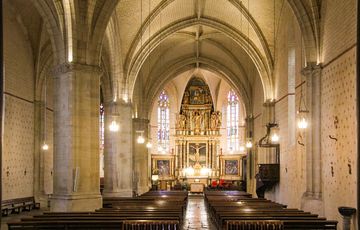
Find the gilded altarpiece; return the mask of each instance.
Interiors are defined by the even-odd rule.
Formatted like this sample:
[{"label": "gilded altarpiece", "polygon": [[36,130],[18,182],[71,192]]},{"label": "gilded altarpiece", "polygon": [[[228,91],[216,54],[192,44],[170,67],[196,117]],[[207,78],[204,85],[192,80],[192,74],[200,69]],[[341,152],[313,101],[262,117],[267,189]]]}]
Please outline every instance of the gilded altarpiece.
[{"label": "gilded altarpiece", "polygon": [[220,175],[220,165],[219,156],[221,117],[221,113],[214,110],[214,106],[210,90],[208,86],[203,79],[196,77],[192,77],[188,83],[183,96],[180,110],[177,114],[176,124],[175,147],[175,151],[171,154],[152,154],[153,163],[152,166],[153,171],[159,172],[159,166],[167,168],[167,161],[159,161],[160,158],[165,160],[165,157],[174,158],[174,165],[173,169],[174,174],[162,179],[168,179],[172,178],[180,182],[185,182],[190,184],[195,183],[202,183],[206,185],[212,180],[217,180]]},{"label": "gilded altarpiece", "polygon": [[219,178],[219,148],[220,140],[221,114],[219,111],[214,111],[214,105],[208,85],[202,79],[194,76],[189,82],[184,93],[180,110],[177,117],[176,132],[175,140],[176,144],[175,153],[175,176],[180,182],[197,183],[204,183],[206,186],[210,180]]}]

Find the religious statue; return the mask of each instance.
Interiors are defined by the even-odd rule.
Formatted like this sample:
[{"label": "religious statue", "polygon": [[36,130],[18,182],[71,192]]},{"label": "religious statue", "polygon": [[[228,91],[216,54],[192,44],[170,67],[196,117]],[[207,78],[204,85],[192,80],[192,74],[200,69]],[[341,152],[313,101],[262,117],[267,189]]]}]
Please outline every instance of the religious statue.
[{"label": "religious statue", "polygon": [[200,131],[201,127],[202,118],[199,112],[197,111],[195,111],[194,114],[194,122],[195,130]]},{"label": "religious statue", "polygon": [[179,114],[178,121],[178,129],[184,130],[186,127],[186,116],[183,114]]},{"label": "religious statue", "polygon": [[210,126],[211,130],[215,130],[220,128],[221,126],[221,113],[219,111],[215,112],[216,111],[212,112],[211,117]]},{"label": "religious statue", "polygon": [[215,118],[216,122],[215,120],[216,127],[218,130],[221,126],[221,113],[222,112],[218,111],[216,113],[216,120]]},{"label": "religious statue", "polygon": [[188,104],[189,102],[189,92],[187,91],[185,91],[184,96],[183,102],[184,104]]},{"label": "religious statue", "polygon": [[215,112],[212,112],[210,120],[210,128],[211,130],[215,130],[217,127],[217,116]]}]

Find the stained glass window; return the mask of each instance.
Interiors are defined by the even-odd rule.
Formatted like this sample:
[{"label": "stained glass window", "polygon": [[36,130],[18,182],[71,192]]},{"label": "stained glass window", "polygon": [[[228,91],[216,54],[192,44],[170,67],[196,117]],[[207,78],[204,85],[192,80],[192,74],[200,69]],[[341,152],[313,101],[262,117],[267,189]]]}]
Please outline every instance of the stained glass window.
[{"label": "stained glass window", "polygon": [[163,90],[160,95],[158,101],[158,150],[162,152],[164,151],[167,152],[169,151],[169,100],[168,96],[165,91],[166,90]]},{"label": "stained glass window", "polygon": [[228,94],[227,116],[227,146],[229,151],[237,151],[239,148],[239,101],[238,97],[232,89]]},{"label": "stained glass window", "polygon": [[104,133],[105,129],[104,118],[104,107],[102,103],[100,104],[99,127],[99,134],[100,152],[100,177],[104,177],[104,169],[103,171],[104,165]]}]

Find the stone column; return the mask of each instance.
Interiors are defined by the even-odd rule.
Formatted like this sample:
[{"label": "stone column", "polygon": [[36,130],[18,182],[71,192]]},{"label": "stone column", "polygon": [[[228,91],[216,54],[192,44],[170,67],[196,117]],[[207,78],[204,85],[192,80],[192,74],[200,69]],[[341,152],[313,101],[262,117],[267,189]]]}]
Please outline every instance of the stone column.
[{"label": "stone column", "polygon": [[150,166],[148,160],[148,150],[146,147],[146,142],[142,144],[137,143],[137,137],[141,134],[135,131],[143,131],[142,135],[147,141],[148,134],[148,130],[149,120],[141,118],[134,118],[133,121],[133,138],[134,147],[133,166],[134,170],[133,171],[133,175],[134,191],[139,195],[149,191],[151,186],[150,175],[148,175],[148,170]]},{"label": "stone column", "polygon": [[[132,175],[133,166],[132,159],[133,161],[132,150],[132,111],[131,104],[121,101],[106,103],[105,106],[105,118],[104,163],[104,186],[103,197],[132,197]],[[114,119],[120,126],[120,130],[117,132],[112,132],[109,130],[109,126]]]},{"label": "stone column", "polygon": [[102,199],[100,194],[99,167],[99,115],[100,93],[100,76],[101,72],[99,67],[72,63],[65,63],[55,68],[54,73],[54,115],[54,177],[53,194],[51,202],[51,211],[93,211],[98,208],[102,207]]},{"label": "stone column", "polygon": [[309,124],[310,124],[305,133],[306,137],[306,191],[302,199],[302,208],[319,214],[323,214],[322,190],[321,187],[321,115],[321,66],[314,63],[309,63],[308,66],[303,69],[302,72],[306,79],[306,103],[309,107]]},{"label": "stone column", "polygon": [[34,101],[35,113],[35,146],[34,165],[34,193],[36,202],[40,203],[41,207],[47,207],[47,196],[45,193],[45,187],[44,172],[45,168],[44,161],[44,152],[41,147],[43,143],[45,135],[44,131],[45,116],[44,118],[45,110],[45,103],[42,101]]},{"label": "stone column", "polygon": [[253,151],[253,150],[255,146],[253,133],[254,127],[254,119],[252,115],[250,115],[245,118],[245,130],[246,136],[245,134],[246,139],[250,139],[251,140],[253,144],[253,148],[247,150],[246,165],[247,163],[246,174],[246,184],[247,192],[254,194],[256,194],[254,191],[256,190],[255,185],[255,175],[256,163],[254,159],[255,151]]},{"label": "stone column", "polygon": [[182,167],[182,149],[181,140],[178,140],[177,143],[177,149],[179,157],[179,164],[178,166],[181,171]]}]

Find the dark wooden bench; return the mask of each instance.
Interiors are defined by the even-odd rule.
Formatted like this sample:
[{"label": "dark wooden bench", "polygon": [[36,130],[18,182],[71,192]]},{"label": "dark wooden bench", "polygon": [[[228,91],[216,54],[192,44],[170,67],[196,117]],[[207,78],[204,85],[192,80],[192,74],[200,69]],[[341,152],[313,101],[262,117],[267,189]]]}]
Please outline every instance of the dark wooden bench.
[{"label": "dark wooden bench", "polygon": [[23,198],[19,198],[1,201],[3,202],[1,204],[2,216],[6,216],[12,213],[19,213],[22,211],[29,211],[32,209],[40,209],[40,203],[36,203],[34,197],[27,197]]},{"label": "dark wooden bench", "polygon": [[187,198],[183,192],[173,193],[171,192],[169,196],[164,196],[165,193],[155,193],[146,196],[131,198],[107,198],[107,202],[111,204],[112,208],[102,208],[93,212],[46,212],[42,215],[38,215],[31,217],[22,218],[20,222],[12,222],[8,224],[10,230],[14,229],[101,229],[133,230],[142,229],[163,229],[174,230],[180,229],[182,221],[184,217],[184,209],[186,205]]},{"label": "dark wooden bench", "polygon": [[136,220],[105,220],[107,221],[99,220],[95,220],[87,219],[83,221],[79,220],[59,220],[37,221],[8,222],[8,226],[9,230],[20,229],[28,229],[57,230],[71,230],[75,229],[80,230],[89,229],[124,230],[157,229],[164,229],[175,230],[179,229],[179,222],[175,220],[144,220],[140,219]]},{"label": "dark wooden bench", "polygon": [[283,205],[267,200],[255,198],[248,198],[236,201],[236,196],[223,193],[225,192],[217,191],[215,192],[208,192],[205,199],[213,221],[219,229],[233,230],[246,229],[278,230],[283,229],[333,229],[335,230],[337,226],[337,221],[326,220],[326,218],[296,209],[290,209]]}]

